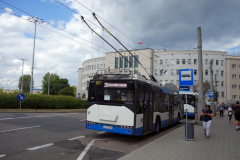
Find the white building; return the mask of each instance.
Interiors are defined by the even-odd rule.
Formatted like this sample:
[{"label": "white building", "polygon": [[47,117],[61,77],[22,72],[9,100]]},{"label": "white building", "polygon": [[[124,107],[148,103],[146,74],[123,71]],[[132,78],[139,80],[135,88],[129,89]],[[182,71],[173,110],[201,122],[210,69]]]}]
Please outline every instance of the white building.
[{"label": "white building", "polygon": [[[175,51],[155,50],[149,49],[135,50],[131,50],[131,53],[142,63],[144,67],[149,73],[154,75],[156,79],[160,82],[166,82],[176,84],[178,87],[179,83],[179,74],[178,76],[179,69],[194,69],[194,85],[198,85],[198,54],[197,50],[185,51]],[[121,51],[121,53],[126,59],[130,61],[130,64],[127,64],[124,58],[120,57],[120,55],[116,52],[110,52],[105,54],[105,57],[96,58],[87,60],[83,62],[82,67],[78,69],[78,73],[77,96],[79,92],[81,96],[84,92],[87,98],[87,91],[88,81],[91,79],[88,77],[99,71],[109,67],[112,69],[116,69],[122,73],[139,73],[149,78],[147,74],[141,66],[134,59],[127,51]],[[202,51],[203,65],[203,73],[204,81],[210,81],[210,60],[213,59],[213,75],[217,74],[216,75],[217,80],[217,90],[220,93],[219,98],[219,103],[226,102],[226,68],[225,59],[227,55],[227,52],[215,51]]]}]

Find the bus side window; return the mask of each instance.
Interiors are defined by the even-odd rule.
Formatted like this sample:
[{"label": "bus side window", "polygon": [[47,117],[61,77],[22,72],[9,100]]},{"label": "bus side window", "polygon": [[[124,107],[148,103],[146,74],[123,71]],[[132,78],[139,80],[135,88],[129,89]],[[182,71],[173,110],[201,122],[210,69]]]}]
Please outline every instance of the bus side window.
[{"label": "bus side window", "polygon": [[143,85],[139,83],[138,84],[137,83],[138,87],[137,93],[138,91],[137,96],[138,94],[137,101],[137,105],[136,103],[137,110],[137,114],[139,114],[143,112],[142,109],[143,111],[144,103],[144,94]]}]

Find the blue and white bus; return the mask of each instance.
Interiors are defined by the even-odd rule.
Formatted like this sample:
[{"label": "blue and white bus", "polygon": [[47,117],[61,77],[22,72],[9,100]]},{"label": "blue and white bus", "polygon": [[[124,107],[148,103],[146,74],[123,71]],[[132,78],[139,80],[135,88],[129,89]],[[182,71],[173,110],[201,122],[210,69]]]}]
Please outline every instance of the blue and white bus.
[{"label": "blue and white bus", "polygon": [[86,128],[89,129],[104,131],[128,135],[141,136],[153,132],[159,133],[161,127],[162,128],[178,122],[182,114],[183,117],[183,104],[182,97],[178,95],[178,89],[175,90],[159,86],[158,83],[148,80],[143,76],[135,74],[99,74],[101,75],[96,75],[91,79],[89,84],[88,101]]}]

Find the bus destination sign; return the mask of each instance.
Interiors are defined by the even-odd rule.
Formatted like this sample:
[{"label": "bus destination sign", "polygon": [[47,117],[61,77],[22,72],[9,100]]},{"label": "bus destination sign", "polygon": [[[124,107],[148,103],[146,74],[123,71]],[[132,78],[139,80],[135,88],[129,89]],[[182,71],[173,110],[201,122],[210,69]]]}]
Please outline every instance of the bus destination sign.
[{"label": "bus destination sign", "polygon": [[113,88],[127,88],[127,84],[125,83],[104,83],[104,87]]}]

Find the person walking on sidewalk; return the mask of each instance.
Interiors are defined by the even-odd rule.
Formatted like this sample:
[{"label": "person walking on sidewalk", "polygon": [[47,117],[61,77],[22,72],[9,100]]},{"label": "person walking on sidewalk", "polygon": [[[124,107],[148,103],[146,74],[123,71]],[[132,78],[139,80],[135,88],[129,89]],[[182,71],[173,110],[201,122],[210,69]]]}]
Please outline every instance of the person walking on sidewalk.
[{"label": "person walking on sidewalk", "polygon": [[219,105],[220,117],[223,117],[224,106],[221,104]]},{"label": "person walking on sidewalk", "polygon": [[235,106],[233,108],[235,118],[236,130],[237,132],[240,128],[240,109],[239,102],[237,101]]},{"label": "person walking on sidewalk", "polygon": [[202,110],[201,114],[203,117],[203,122],[202,120],[203,125],[203,129],[205,133],[206,138],[209,139],[210,126],[211,126],[212,121],[212,117],[214,117],[213,111],[211,110],[210,109],[210,105],[206,105],[205,109]]},{"label": "person walking on sidewalk", "polygon": [[233,112],[232,106],[234,105],[231,104],[228,109],[229,123],[231,123],[231,120]]}]

